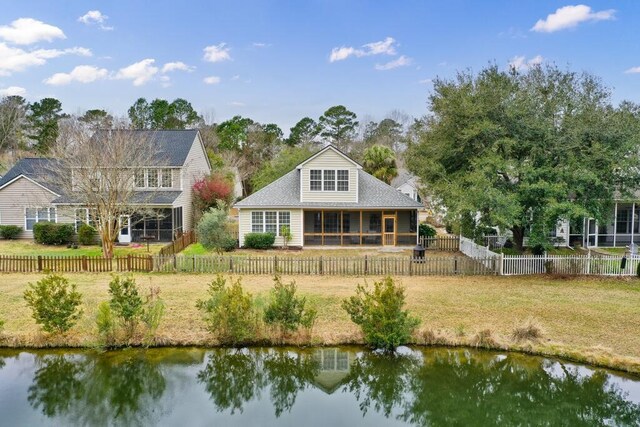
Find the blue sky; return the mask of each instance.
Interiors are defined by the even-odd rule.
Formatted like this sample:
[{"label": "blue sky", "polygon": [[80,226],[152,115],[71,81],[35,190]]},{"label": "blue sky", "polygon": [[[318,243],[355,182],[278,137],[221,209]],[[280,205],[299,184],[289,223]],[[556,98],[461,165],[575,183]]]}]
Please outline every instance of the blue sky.
[{"label": "blue sky", "polygon": [[613,90],[614,102],[628,99],[640,103],[640,1],[489,1],[214,1],[20,1],[0,0],[0,94],[23,94],[30,102],[49,95],[61,99],[65,112],[76,113],[92,108],[102,108],[121,116],[138,97],[172,99],[183,96],[199,111],[218,122],[239,114],[264,123],[277,122],[285,132],[303,116],[317,117],[331,105],[343,104],[363,118],[381,119],[394,109],[416,117],[425,114],[432,78],[453,76],[457,70],[468,68],[477,71],[492,61],[506,68],[511,63],[522,68],[533,62],[548,61],[599,75]]}]

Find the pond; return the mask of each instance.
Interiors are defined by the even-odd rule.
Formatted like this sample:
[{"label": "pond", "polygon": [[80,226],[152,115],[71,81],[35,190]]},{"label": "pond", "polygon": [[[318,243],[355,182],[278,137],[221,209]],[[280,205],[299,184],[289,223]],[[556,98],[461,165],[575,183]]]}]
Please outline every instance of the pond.
[{"label": "pond", "polygon": [[189,426],[212,425],[236,426],[303,425],[307,426],[474,425],[640,425],[640,378],[623,375],[555,360],[518,354],[458,349],[403,349],[397,357],[378,355],[359,348],[273,349],[212,350],[185,348],[181,349],[135,349],[105,352],[85,351],[32,351],[0,350],[0,425],[15,426],[56,425],[163,425]]}]

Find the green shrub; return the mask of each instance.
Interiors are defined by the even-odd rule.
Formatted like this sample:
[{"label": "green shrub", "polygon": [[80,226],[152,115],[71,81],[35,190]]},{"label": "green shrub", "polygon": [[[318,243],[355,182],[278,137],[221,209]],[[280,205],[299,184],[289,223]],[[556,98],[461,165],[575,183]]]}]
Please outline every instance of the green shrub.
[{"label": "green shrub", "polygon": [[292,235],[290,226],[284,225],[280,227],[280,234],[283,239],[283,244],[285,248],[288,247],[289,242],[292,240],[293,235]]},{"label": "green shrub", "polygon": [[206,249],[215,250],[218,252],[229,251],[236,249],[236,239],[231,235],[227,209],[217,208],[211,208],[205,212],[196,227],[196,232],[198,240]]},{"label": "green shrub", "polygon": [[428,238],[435,237],[436,235],[436,230],[430,225],[426,223],[423,223],[419,224],[419,236],[423,236]]},{"label": "green shrub", "polygon": [[82,245],[92,245],[96,243],[96,236],[97,230],[92,226],[84,223],[79,226],[78,231],[78,242]]},{"label": "green shrub", "polygon": [[244,247],[252,249],[268,249],[273,247],[276,237],[274,233],[246,233],[244,240]]},{"label": "green shrub", "polygon": [[66,244],[71,242],[75,233],[73,224],[59,224],[51,222],[40,222],[33,225],[33,233],[35,241],[38,243],[49,245],[59,245]]},{"label": "green shrub", "polygon": [[160,287],[151,287],[150,292],[146,299],[145,306],[143,310],[142,319],[143,323],[145,324],[147,329],[145,339],[148,344],[154,338],[166,308],[164,301],[159,295],[160,291]]},{"label": "green shrub", "polygon": [[197,300],[196,307],[204,312],[204,319],[210,332],[214,334],[221,344],[236,346],[250,341],[255,338],[257,326],[257,318],[252,295],[243,291],[240,278],[227,287],[226,280],[223,276],[219,275],[209,286],[208,291],[209,299]]},{"label": "green shrub", "polygon": [[32,315],[37,324],[41,324],[44,331],[51,333],[63,333],[69,330],[83,314],[80,308],[82,295],[76,289],[76,284],[69,285],[69,281],[61,275],[54,274],[50,274],[34,284],[29,283],[29,288],[23,294],[28,306],[32,309]]},{"label": "green shrub", "polygon": [[109,302],[104,301],[98,305],[98,311],[96,317],[96,323],[98,330],[98,332],[101,337],[106,345],[111,345],[114,341],[115,334],[116,330],[116,322]]},{"label": "green shrub", "polygon": [[133,335],[139,322],[142,318],[144,305],[142,298],[140,296],[135,280],[132,276],[126,276],[122,277],[114,275],[109,285],[109,293],[111,296],[110,305],[111,309],[115,315],[122,323],[129,337]]},{"label": "green shrub", "polygon": [[408,342],[412,333],[419,324],[419,320],[411,316],[407,310],[403,310],[405,299],[404,289],[400,286],[396,285],[391,277],[387,277],[382,281],[374,283],[373,291],[369,291],[366,285],[357,285],[356,295],[343,301],[342,306],[350,316],[352,321],[361,327],[365,342],[371,347],[388,351],[393,351],[399,346]]},{"label": "green shrub", "polygon": [[274,286],[271,290],[271,298],[264,312],[264,321],[266,324],[278,327],[282,335],[297,331],[300,326],[311,328],[315,322],[317,315],[316,309],[306,307],[306,298],[296,296],[297,287],[294,280],[288,284],[284,284],[278,274],[274,278]]},{"label": "green shrub", "polygon": [[5,322],[1,317],[0,319],[0,334],[2,333],[4,329]]},{"label": "green shrub", "polygon": [[0,236],[1,238],[10,240],[14,239],[22,232],[22,228],[18,226],[12,225],[4,225],[0,226]]}]

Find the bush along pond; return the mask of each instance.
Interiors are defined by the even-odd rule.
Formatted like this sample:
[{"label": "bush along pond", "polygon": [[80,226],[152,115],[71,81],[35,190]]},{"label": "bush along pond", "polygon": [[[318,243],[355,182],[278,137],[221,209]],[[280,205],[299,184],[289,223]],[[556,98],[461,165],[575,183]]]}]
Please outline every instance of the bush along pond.
[{"label": "bush along pond", "polygon": [[295,349],[281,348],[206,349],[197,348],[131,349],[107,352],[58,350],[38,351],[0,350],[0,411],[4,425],[309,425],[313,426],[466,425],[637,425],[640,419],[640,378],[534,356],[465,349],[411,349],[403,346],[396,353],[378,353],[356,347]]}]

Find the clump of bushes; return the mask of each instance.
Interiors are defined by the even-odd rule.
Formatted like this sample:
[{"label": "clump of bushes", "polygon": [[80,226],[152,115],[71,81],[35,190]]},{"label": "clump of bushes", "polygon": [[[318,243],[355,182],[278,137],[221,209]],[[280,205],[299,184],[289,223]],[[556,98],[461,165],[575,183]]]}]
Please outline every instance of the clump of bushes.
[{"label": "clump of bushes", "polygon": [[205,322],[209,331],[214,334],[217,339],[221,344],[235,346],[246,343],[255,338],[257,330],[257,323],[258,317],[256,313],[254,301],[252,295],[243,290],[240,278],[228,286],[226,280],[222,275],[218,275],[209,285],[207,299],[197,301],[196,307],[203,312]]},{"label": "clump of bushes", "polygon": [[69,284],[69,281],[61,275],[51,274],[33,284],[29,282],[29,287],[24,293],[24,298],[32,311],[32,315],[37,324],[42,325],[42,329],[46,332],[51,333],[64,333],[74,326],[81,316],[83,311],[80,308],[82,296],[77,290],[76,284]]},{"label": "clump of bushes", "polygon": [[274,278],[274,286],[271,291],[270,300],[264,312],[263,320],[267,325],[279,328],[280,336],[283,337],[287,334],[295,332],[302,326],[308,329],[312,328],[317,317],[317,311],[313,308],[307,307],[307,301],[305,297],[300,297],[296,295],[297,288],[294,280],[287,284],[283,283],[280,276],[276,275]]},{"label": "clump of bushes", "polygon": [[0,238],[10,240],[14,239],[21,233],[22,229],[21,227],[13,225],[0,225]]},{"label": "clump of bushes", "polygon": [[516,326],[512,332],[511,337],[514,341],[519,342],[528,340],[533,341],[540,339],[543,335],[543,329],[538,321],[532,317],[528,317],[521,325]]},{"label": "clump of bushes", "polygon": [[109,284],[109,293],[111,297],[109,305],[111,310],[115,316],[122,324],[126,332],[128,337],[132,337],[139,323],[142,318],[144,305],[142,298],[139,293],[135,280],[132,276],[126,276],[122,277],[115,274]]},{"label": "clump of bushes", "polygon": [[373,290],[369,290],[366,285],[358,285],[356,289],[356,295],[342,301],[342,307],[350,316],[352,321],[361,327],[365,343],[372,348],[393,351],[399,346],[407,343],[410,339],[413,332],[420,323],[418,319],[410,315],[408,310],[403,310],[405,303],[405,295],[404,288],[396,284],[391,277],[387,277],[379,282],[374,282]]},{"label": "clump of bushes", "polygon": [[273,233],[247,233],[244,238],[244,247],[252,249],[268,249],[273,247],[275,240],[276,235]]},{"label": "clump of bushes", "polygon": [[97,230],[92,226],[84,223],[79,226],[78,231],[78,242],[82,245],[91,245],[96,243],[96,236]]},{"label": "clump of bushes", "polygon": [[196,233],[199,241],[206,249],[215,250],[219,253],[231,251],[235,249],[237,245],[237,241],[232,235],[230,231],[230,227],[227,210],[223,208],[210,208],[201,218],[196,227]]},{"label": "clump of bushes", "polygon": [[423,223],[419,224],[419,230],[418,228],[419,236],[422,237],[431,238],[436,236],[436,232],[435,228],[430,225],[426,223]]},{"label": "clump of bushes", "polygon": [[145,305],[142,316],[142,320],[146,327],[145,343],[149,343],[154,339],[159,326],[165,311],[166,306],[163,299],[160,296],[160,287],[151,287],[145,301]]},{"label": "clump of bushes", "polygon": [[492,331],[489,329],[483,329],[475,334],[472,338],[470,342],[472,346],[479,347],[495,347],[497,343],[493,337]]},{"label": "clump of bushes", "polygon": [[73,224],[59,224],[51,222],[40,222],[33,225],[33,230],[34,238],[37,243],[49,245],[63,245],[71,242],[75,233]]},{"label": "clump of bushes", "polygon": [[108,301],[104,301],[99,304],[96,319],[96,323],[99,335],[103,338],[104,344],[111,345],[115,342],[116,322],[110,303]]}]

